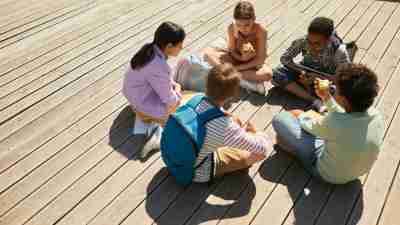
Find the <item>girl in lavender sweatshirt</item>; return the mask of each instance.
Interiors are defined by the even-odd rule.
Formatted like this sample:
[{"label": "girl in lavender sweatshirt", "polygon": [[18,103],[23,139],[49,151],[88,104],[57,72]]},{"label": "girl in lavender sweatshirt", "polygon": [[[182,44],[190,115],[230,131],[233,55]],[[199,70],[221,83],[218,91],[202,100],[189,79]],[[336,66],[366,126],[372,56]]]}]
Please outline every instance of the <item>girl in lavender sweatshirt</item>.
[{"label": "girl in lavender sweatshirt", "polygon": [[167,63],[167,59],[172,56],[176,57],[182,49],[182,45],[185,38],[185,32],[181,26],[171,22],[163,22],[157,29],[155,33],[153,42],[145,44],[133,57],[130,62],[130,65],[125,75],[123,86],[123,94],[127,99],[131,107],[136,114],[133,134],[144,134],[148,141],[144,147],[142,153],[144,154],[155,147],[154,142],[149,139],[158,139],[161,135],[162,127],[169,115],[174,112],[180,103],[181,95],[181,89],[180,85],[173,81],[172,76],[171,69]]}]

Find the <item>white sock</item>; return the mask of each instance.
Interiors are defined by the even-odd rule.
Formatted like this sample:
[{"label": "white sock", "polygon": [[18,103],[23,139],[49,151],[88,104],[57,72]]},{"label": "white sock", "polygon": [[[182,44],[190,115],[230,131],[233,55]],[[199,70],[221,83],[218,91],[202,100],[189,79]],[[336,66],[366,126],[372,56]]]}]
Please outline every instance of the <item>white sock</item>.
[{"label": "white sock", "polygon": [[153,131],[159,127],[159,124],[155,123],[149,123],[148,126],[147,131],[147,135],[150,135]]},{"label": "white sock", "polygon": [[149,129],[150,124],[148,123],[144,123],[138,116],[137,118],[136,116],[135,121],[133,132],[134,135],[139,134],[147,134]]},{"label": "white sock", "polygon": [[[159,125],[154,129],[158,129],[155,132],[143,147],[142,152],[141,150],[140,156],[141,158],[145,158],[149,152],[150,152],[153,150],[160,149],[160,144],[162,131],[163,129]],[[150,133],[149,134],[150,136]]]}]

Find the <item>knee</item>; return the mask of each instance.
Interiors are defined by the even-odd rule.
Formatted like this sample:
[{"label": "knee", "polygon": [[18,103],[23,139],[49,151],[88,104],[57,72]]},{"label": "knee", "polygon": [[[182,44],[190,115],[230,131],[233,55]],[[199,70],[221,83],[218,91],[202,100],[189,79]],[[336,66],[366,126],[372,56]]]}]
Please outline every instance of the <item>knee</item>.
[{"label": "knee", "polygon": [[266,155],[265,154],[255,153],[248,152],[248,153],[244,159],[243,157],[243,163],[249,167],[258,162],[263,161],[266,157]]},{"label": "knee", "polygon": [[273,76],[273,73],[271,67],[270,67],[266,65],[265,65],[260,69],[256,72],[256,75],[263,78],[261,79],[264,81],[271,81]]},{"label": "knee", "polygon": [[210,47],[206,47],[202,52],[205,58],[212,57],[214,54],[215,56],[215,49]]},{"label": "knee", "polygon": [[279,67],[273,70],[271,68],[272,84],[275,86],[283,88],[287,88],[285,87],[295,81],[293,76],[286,68],[282,67]]},{"label": "knee", "polygon": [[288,120],[293,117],[292,114],[286,111],[284,111],[274,116],[272,120],[272,125],[277,135],[281,136],[283,135],[284,137],[287,130],[288,130],[289,124]]},{"label": "knee", "polygon": [[282,113],[279,113],[273,117],[272,121],[272,125],[275,130],[279,130],[279,126],[280,128],[283,123],[283,115],[281,114],[285,112],[280,112]]}]

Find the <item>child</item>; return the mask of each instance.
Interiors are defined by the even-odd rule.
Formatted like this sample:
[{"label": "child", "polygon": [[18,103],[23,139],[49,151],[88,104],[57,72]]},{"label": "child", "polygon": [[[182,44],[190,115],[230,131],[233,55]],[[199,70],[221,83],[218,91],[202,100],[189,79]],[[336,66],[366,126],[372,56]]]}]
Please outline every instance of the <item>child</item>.
[{"label": "child", "polygon": [[343,184],[356,179],[369,171],[377,158],[382,144],[384,132],[384,123],[382,115],[372,107],[374,100],[378,93],[378,84],[376,74],[363,65],[357,64],[349,64],[344,66],[337,72],[335,84],[338,88],[333,98],[327,88],[316,87],[316,92],[328,109],[328,114],[324,116],[317,114],[317,116],[299,111],[285,112],[277,115],[273,120],[273,126],[277,134],[277,143],[281,149],[293,154],[299,158],[310,173],[330,183],[337,184]]},{"label": "child", "polygon": [[303,59],[300,64],[325,73],[332,74],[332,77],[326,77],[323,79],[333,79],[333,75],[338,67],[343,64],[351,62],[345,45],[341,43],[334,30],[334,23],[330,18],[318,17],[313,20],[309,26],[307,36],[293,41],[291,45],[281,57],[281,62],[283,66],[274,70],[272,83],[283,88],[289,92],[305,100],[310,101],[313,109],[319,112],[322,112],[326,110],[320,99],[315,96],[312,90],[312,79],[308,79],[319,75],[306,72],[302,67],[298,66],[294,62],[294,58],[302,53]]},{"label": "child", "polygon": [[[211,120],[206,123],[206,132],[204,142],[196,159],[193,182],[209,182],[213,177],[220,176],[234,171],[248,168],[253,164],[265,158],[267,147],[269,142],[265,134],[256,131],[250,123],[244,125],[239,119],[235,119],[227,113],[224,115]],[[240,86],[240,74],[229,64],[222,64],[211,69],[207,77],[206,88],[206,97],[198,105],[195,109],[199,114],[215,107],[221,108],[231,97],[239,94]],[[165,151],[170,151],[166,148]],[[174,161],[174,159],[169,160]]]},{"label": "child", "polygon": [[133,134],[144,134],[147,138],[152,140],[147,142],[142,151],[143,156],[158,145],[161,134],[161,127],[165,122],[169,115],[175,111],[180,102],[181,96],[181,86],[172,80],[171,70],[166,60],[171,56],[176,57],[182,49],[182,45],[185,38],[185,32],[181,26],[171,22],[163,22],[157,29],[155,33],[153,42],[144,45],[131,59],[130,66],[125,76],[123,87],[123,92],[134,112],[136,112],[135,122]]},{"label": "child", "polygon": [[204,51],[205,59],[213,66],[226,62],[232,63],[237,71],[241,72],[242,75],[241,86],[245,88],[256,92],[263,95],[265,94],[265,89],[264,82],[270,80],[272,76],[272,71],[269,66],[264,65],[267,55],[267,46],[266,42],[267,38],[267,31],[260,24],[255,22],[255,11],[253,5],[247,1],[240,1],[236,6],[234,10],[234,23],[228,26],[227,35],[227,49],[219,48],[206,48]]}]

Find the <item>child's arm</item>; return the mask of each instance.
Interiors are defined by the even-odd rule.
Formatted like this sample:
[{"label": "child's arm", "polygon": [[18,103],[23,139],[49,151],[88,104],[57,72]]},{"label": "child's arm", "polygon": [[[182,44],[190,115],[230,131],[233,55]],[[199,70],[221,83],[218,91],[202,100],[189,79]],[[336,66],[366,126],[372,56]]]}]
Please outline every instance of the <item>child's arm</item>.
[{"label": "child's arm", "polygon": [[228,28],[227,33],[228,50],[231,57],[236,60],[238,61],[242,61],[242,57],[241,56],[236,50],[236,44],[234,34],[234,27],[232,23]]},{"label": "child's arm", "polygon": [[343,44],[336,50],[335,55],[335,62],[337,66],[338,67],[339,67],[344,64],[351,63],[350,57],[347,50],[345,45]]},{"label": "child's arm", "polygon": [[235,68],[238,69],[236,70],[242,71],[254,68],[260,66],[264,64],[267,57],[267,31],[263,28],[260,25],[260,29],[258,29],[257,40],[257,46],[255,46],[255,57],[250,61],[246,63],[241,64]]},{"label": "child's arm", "polygon": [[331,98],[329,98],[325,101],[324,102],[324,103],[328,110],[328,112],[335,112],[344,113],[346,112],[344,108],[340,106],[332,96],[329,97]]},{"label": "child's arm", "polygon": [[174,89],[172,81],[169,75],[162,71],[154,71],[154,73],[150,73],[148,74],[147,79],[150,85],[160,98],[163,103],[167,105],[167,111],[172,111],[173,112],[179,104],[180,98],[180,97],[176,92]]},{"label": "child's arm", "polygon": [[325,139],[329,139],[333,135],[331,131],[329,129],[331,121],[331,117],[329,114],[326,116],[319,116],[321,117],[309,115],[311,114],[306,112],[304,113],[299,115],[298,119],[302,128],[303,129],[313,135]]},{"label": "child's arm", "polygon": [[318,97],[323,101],[328,110],[328,112],[334,112],[345,113],[345,109],[337,103],[335,99],[332,96],[329,91],[329,87],[327,88],[322,88],[320,85],[321,82],[327,82],[323,80],[316,80],[315,83],[315,92]]},{"label": "child's arm", "polygon": [[281,57],[280,60],[282,64],[283,65],[301,74],[306,72],[301,69],[302,68],[297,67],[296,63],[294,62],[294,58],[300,54],[302,50],[304,43],[305,39],[301,38],[302,39],[298,39],[292,42],[291,46],[287,49]]},{"label": "child's arm", "polygon": [[247,132],[245,127],[242,127],[238,124],[235,121],[231,120],[231,124],[227,129],[225,135],[224,145],[228,147],[239,148],[237,149],[246,150],[257,154],[266,155],[267,148],[271,145],[266,135],[264,134],[251,131],[252,132]]}]

